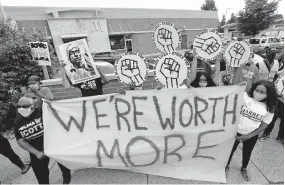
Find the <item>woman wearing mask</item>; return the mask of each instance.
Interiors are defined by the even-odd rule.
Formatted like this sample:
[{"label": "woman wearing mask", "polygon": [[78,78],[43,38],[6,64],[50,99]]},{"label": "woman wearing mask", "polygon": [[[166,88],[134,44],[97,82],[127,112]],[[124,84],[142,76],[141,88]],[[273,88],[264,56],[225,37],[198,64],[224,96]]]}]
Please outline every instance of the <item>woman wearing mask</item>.
[{"label": "woman wearing mask", "polygon": [[251,180],[250,179],[247,172],[247,167],[254,147],[258,139],[258,134],[264,130],[270,123],[273,117],[276,106],[277,100],[277,94],[275,89],[275,85],[271,82],[267,81],[259,81],[253,85],[249,92],[244,92],[244,104],[241,110],[240,121],[238,127],[237,133],[236,140],[234,144],[226,167],[226,174],[229,169],[229,165],[231,161],[232,157],[240,142],[243,142],[243,146],[242,163],[241,171],[243,178],[247,181]]},{"label": "woman wearing mask", "polygon": [[220,63],[220,59],[216,59],[215,70],[214,74],[212,75],[209,74],[205,72],[197,72],[197,58],[194,58],[193,62],[191,66],[190,80],[189,83],[190,83],[192,87],[196,88],[203,87],[209,87],[218,86],[219,84]]}]

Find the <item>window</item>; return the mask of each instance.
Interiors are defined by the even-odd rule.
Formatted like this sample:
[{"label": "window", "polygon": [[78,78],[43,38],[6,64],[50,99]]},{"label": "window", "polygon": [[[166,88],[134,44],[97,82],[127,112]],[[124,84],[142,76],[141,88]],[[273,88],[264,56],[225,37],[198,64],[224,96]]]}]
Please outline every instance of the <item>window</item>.
[{"label": "window", "polygon": [[273,43],[274,42],[273,38],[269,38],[268,41],[268,43]]},{"label": "window", "polygon": [[268,39],[262,39],[261,43],[266,43],[266,40]]},{"label": "window", "polygon": [[112,36],[109,36],[110,43],[111,47],[112,50],[125,49],[125,42],[124,35],[116,35]]},{"label": "window", "polygon": [[249,43],[250,41],[250,44],[259,44],[260,40],[261,39],[250,39]]},{"label": "window", "polygon": [[274,38],[273,40],[274,42],[278,42],[280,41],[276,38]]},{"label": "window", "polygon": [[78,40],[82,39],[86,39],[87,44],[88,42],[87,41],[87,37],[72,37],[68,38],[62,38],[64,44],[65,43],[66,43]]}]

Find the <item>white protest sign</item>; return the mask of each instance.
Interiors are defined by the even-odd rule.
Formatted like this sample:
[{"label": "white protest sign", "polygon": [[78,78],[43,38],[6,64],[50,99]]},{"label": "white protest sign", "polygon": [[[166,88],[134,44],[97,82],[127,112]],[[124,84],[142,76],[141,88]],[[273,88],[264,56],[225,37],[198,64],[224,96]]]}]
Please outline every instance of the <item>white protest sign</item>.
[{"label": "white protest sign", "polygon": [[153,41],[157,49],[163,53],[170,53],[176,50],[176,49],[179,45],[179,37],[178,30],[175,26],[174,24],[167,22],[162,22],[158,24],[158,25],[155,29],[153,35]]},{"label": "white protest sign", "polygon": [[38,65],[45,66],[51,66],[51,61],[48,47],[48,43],[46,42],[30,42],[31,54],[33,58],[37,63],[38,61]]},{"label": "white protest sign", "polygon": [[87,43],[85,39],[82,39],[60,45],[59,48],[61,55],[61,60],[63,60],[65,65],[64,67],[66,72],[67,76],[72,83],[72,84],[76,84],[88,81],[97,78],[101,77],[100,76],[99,72],[97,70],[95,62],[94,62],[89,49]]},{"label": "white protest sign", "polygon": [[275,82],[275,84],[278,95],[280,95],[284,97],[284,73],[282,73],[277,79]]},{"label": "white protest sign", "polygon": [[203,181],[226,182],[225,169],[236,135],[245,86],[230,86],[228,87],[209,87],[207,91],[202,88],[190,89],[178,89],[134,91],[128,91],[126,96],[117,94],[112,94],[65,100],[43,104],[44,144],[45,154],[64,165],[71,170],[89,168],[102,168],[119,169],[181,179],[190,179]]},{"label": "white protest sign", "polygon": [[223,48],[223,46],[222,41],[220,37],[216,32],[204,30],[204,31],[197,35],[195,39],[194,40],[193,45],[194,55],[198,56],[201,59],[206,61],[209,60],[211,61],[219,57],[222,52]]},{"label": "white protest sign", "polygon": [[250,57],[250,44],[244,41],[234,41],[230,43],[226,48],[223,56],[226,62],[232,67],[239,67],[247,63]]},{"label": "white protest sign", "polygon": [[115,68],[116,74],[119,80],[123,83],[129,85],[127,84],[135,83],[136,86],[139,86],[146,80],[147,76],[147,65],[143,56],[137,53],[130,53],[126,54],[122,54],[117,60],[115,64]]},{"label": "white protest sign", "polygon": [[185,57],[184,57],[178,53],[174,52],[170,54],[165,54],[159,57],[156,62],[155,75],[156,80],[160,83],[167,88],[178,88],[183,85],[183,81],[187,78],[188,73],[188,69],[187,66],[188,62]]}]

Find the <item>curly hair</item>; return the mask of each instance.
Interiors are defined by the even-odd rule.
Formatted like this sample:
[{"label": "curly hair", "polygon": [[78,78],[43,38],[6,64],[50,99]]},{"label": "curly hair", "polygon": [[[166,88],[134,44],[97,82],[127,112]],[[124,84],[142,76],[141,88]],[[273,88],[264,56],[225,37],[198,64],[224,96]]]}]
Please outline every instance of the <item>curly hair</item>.
[{"label": "curly hair", "polygon": [[203,72],[197,72],[196,78],[195,79],[191,84],[191,86],[196,87],[196,88],[201,86],[199,86],[199,81],[201,76],[205,76],[206,79],[208,84],[207,83],[207,87],[212,87],[217,85],[213,82],[213,81],[210,75],[207,74],[209,73]]},{"label": "curly hair", "polygon": [[267,111],[271,113],[274,113],[277,103],[278,99],[276,98],[278,97],[275,86],[273,82],[267,81],[261,80],[263,81],[259,81],[253,84],[252,87],[248,93],[249,97],[252,97],[253,99],[253,93],[257,87],[257,86],[261,85],[265,87],[267,91],[267,98],[261,101],[265,103],[267,108]]}]

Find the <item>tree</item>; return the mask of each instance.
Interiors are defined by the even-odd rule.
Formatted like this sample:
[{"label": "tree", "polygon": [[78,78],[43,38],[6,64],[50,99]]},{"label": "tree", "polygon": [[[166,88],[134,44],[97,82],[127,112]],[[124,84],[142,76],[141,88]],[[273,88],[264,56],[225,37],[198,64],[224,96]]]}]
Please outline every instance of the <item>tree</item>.
[{"label": "tree", "polygon": [[201,6],[201,10],[204,10],[217,11],[216,4],[215,6],[215,1],[213,0],[205,0],[205,3]]},{"label": "tree", "polygon": [[236,23],[237,23],[237,18],[235,14],[233,13],[232,13],[230,18],[227,22],[227,24]]},{"label": "tree", "polygon": [[29,38],[23,33],[18,30],[11,24],[11,20],[7,21],[0,21],[0,82],[1,80],[0,87],[0,133],[8,131],[13,127],[13,123],[16,116],[16,104],[18,100],[23,93],[26,85],[27,78],[31,75],[37,75],[42,78],[42,70],[40,66],[38,66],[36,62],[32,60],[30,47],[28,42],[35,41],[33,38]]},{"label": "tree", "polygon": [[242,33],[245,33],[245,35],[249,35],[254,36],[258,34],[261,31],[270,27],[270,25],[274,22],[274,18],[276,14],[276,11],[278,7],[279,0],[274,0],[270,2],[267,1],[269,0],[246,0],[245,2],[246,6],[243,10],[239,12],[238,22],[240,23],[239,28]]},{"label": "tree", "polygon": [[223,27],[222,29],[221,27],[225,25],[226,21],[226,16],[223,14],[221,22],[219,23],[219,27],[218,31],[221,33],[225,32],[224,31]]}]

